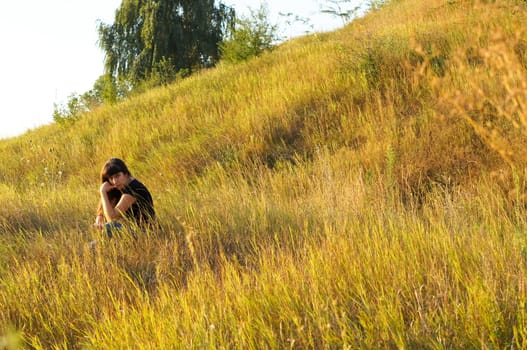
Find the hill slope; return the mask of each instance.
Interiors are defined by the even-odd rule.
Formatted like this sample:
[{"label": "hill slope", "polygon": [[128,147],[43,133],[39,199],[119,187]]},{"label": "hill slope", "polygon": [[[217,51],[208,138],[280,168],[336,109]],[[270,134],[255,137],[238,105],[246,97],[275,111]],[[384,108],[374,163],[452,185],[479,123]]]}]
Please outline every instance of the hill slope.
[{"label": "hill slope", "polygon": [[[424,347],[504,347],[524,344],[527,326],[521,307],[527,297],[523,255],[524,205],[522,200],[527,122],[525,116],[527,64],[526,5],[524,1],[497,1],[492,4],[470,1],[398,0],[334,33],[312,35],[287,42],[259,58],[235,66],[223,65],[182,81],[86,115],[73,124],[47,126],[0,143],[0,201],[0,296],[0,333],[14,328],[24,342],[35,348],[63,347],[112,348],[116,343],[123,347],[239,348]],[[109,242],[89,228],[97,202],[98,172],[105,159],[115,156],[125,159],[133,173],[152,190],[161,226],[159,231],[135,241],[126,237]],[[99,240],[98,251],[91,252],[86,242]]]},{"label": "hill slope", "polygon": [[[337,33],[314,35],[284,44],[274,52],[242,65],[218,68],[201,74],[176,85],[153,91],[113,107],[103,108],[71,126],[42,128],[17,139],[2,142],[2,183],[23,191],[43,185],[95,186],[99,166],[110,156],[122,157],[153,186],[165,187],[166,182],[179,182],[181,178],[198,176],[217,164],[251,169],[255,163],[271,168],[293,159],[310,161],[317,149],[325,148],[332,154],[343,152],[355,168],[381,176],[386,174],[386,156],[395,157],[391,176],[408,196],[419,195],[430,182],[457,182],[497,166],[497,157],[468,126],[466,119],[445,102],[445,95],[457,90],[464,92],[465,86],[455,86],[450,77],[450,70],[458,74],[453,62],[461,55],[475,55],[471,59],[476,62],[489,44],[489,35],[497,28],[506,36],[521,26],[522,6],[505,5],[475,10],[470,3],[462,1],[449,3],[427,1],[417,5],[412,2],[399,2],[354,23]],[[499,20],[492,18],[485,11],[500,12]],[[512,38],[512,48],[524,41]]]}]

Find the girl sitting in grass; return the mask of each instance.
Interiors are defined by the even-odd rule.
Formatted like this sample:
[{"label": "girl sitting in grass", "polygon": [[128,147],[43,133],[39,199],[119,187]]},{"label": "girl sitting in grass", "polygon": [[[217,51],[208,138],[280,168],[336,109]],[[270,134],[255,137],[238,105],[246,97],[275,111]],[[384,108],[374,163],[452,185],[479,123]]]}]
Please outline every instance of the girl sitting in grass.
[{"label": "girl sitting in grass", "polygon": [[151,224],[155,218],[152,196],[146,187],[132,176],[124,162],[118,158],[110,158],[104,165],[101,172],[100,201],[94,225],[96,228],[105,229],[107,235],[111,238],[114,232],[122,228],[124,224],[131,224],[129,228],[138,228],[144,231]]}]

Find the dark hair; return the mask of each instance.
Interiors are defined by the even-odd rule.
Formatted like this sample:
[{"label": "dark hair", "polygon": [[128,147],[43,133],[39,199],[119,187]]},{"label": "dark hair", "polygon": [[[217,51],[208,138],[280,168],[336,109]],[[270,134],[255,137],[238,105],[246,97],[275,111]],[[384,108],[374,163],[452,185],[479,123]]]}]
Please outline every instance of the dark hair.
[{"label": "dark hair", "polygon": [[117,158],[110,158],[104,165],[102,168],[101,173],[101,182],[103,183],[109,181],[110,177],[120,172],[122,172],[127,175],[131,175],[127,167],[124,162],[121,159]]}]

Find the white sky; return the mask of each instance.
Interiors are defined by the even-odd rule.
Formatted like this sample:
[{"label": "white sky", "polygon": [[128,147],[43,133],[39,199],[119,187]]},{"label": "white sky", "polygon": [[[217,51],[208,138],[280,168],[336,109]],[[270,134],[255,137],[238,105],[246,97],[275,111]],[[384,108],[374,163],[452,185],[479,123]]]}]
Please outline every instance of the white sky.
[{"label": "white sky", "polygon": [[[91,89],[95,81],[103,72],[103,53],[97,45],[97,19],[107,23],[113,23],[115,11],[123,0],[32,0],[18,1],[4,1],[0,10],[0,138],[15,136],[21,134],[30,129],[52,122],[53,104],[65,103],[72,92],[81,94]],[[317,32],[331,30],[342,26],[342,20],[320,12],[321,8],[331,4],[325,0],[267,0],[271,22],[284,24],[285,18],[277,13],[291,13],[308,19],[313,31]],[[225,4],[233,6],[239,14],[247,14],[248,8],[257,9],[264,0],[223,0]],[[280,26],[284,36],[292,37],[300,35],[311,28],[297,24],[292,27]]]}]

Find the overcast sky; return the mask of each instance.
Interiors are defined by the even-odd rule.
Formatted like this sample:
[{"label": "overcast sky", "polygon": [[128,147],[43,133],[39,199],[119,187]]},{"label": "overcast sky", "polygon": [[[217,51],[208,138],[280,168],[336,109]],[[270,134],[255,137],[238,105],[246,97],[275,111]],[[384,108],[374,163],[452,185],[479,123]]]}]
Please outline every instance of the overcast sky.
[{"label": "overcast sky", "polygon": [[[97,26],[98,20],[108,23],[113,23],[115,11],[120,5],[122,0],[27,0],[25,1],[5,1],[0,11],[0,30],[2,50],[0,56],[0,138],[15,136],[35,127],[52,122],[53,105],[64,103],[72,92],[81,94],[91,89],[95,81],[103,72],[103,53],[97,46]],[[321,13],[321,8],[327,8],[330,2],[323,0],[267,0],[271,22],[284,24],[285,18],[278,13],[290,13],[309,19],[309,26],[297,24],[293,27],[280,26],[283,36],[292,37],[302,35],[307,29],[316,32],[332,30],[342,26],[342,19]],[[248,14],[248,8],[257,9],[263,2],[259,0],[224,0],[225,4],[233,6],[239,14]]]}]

